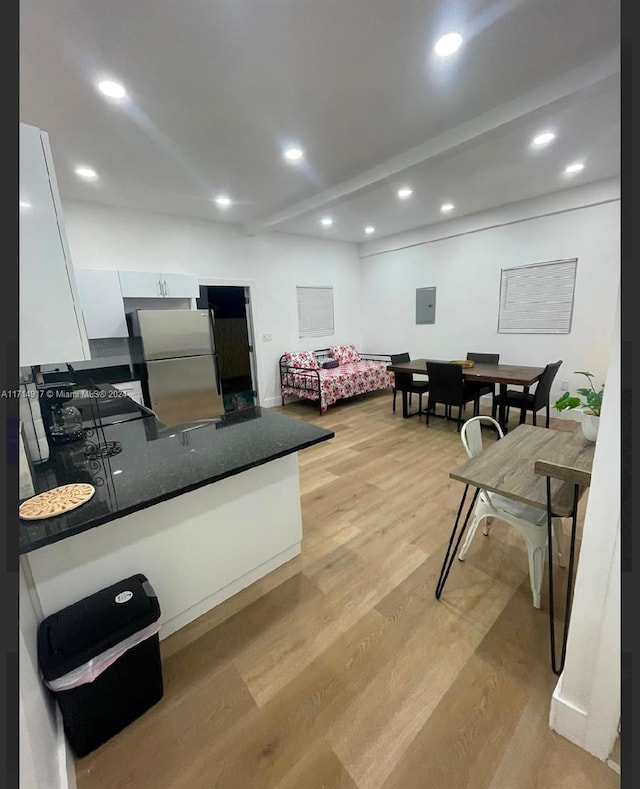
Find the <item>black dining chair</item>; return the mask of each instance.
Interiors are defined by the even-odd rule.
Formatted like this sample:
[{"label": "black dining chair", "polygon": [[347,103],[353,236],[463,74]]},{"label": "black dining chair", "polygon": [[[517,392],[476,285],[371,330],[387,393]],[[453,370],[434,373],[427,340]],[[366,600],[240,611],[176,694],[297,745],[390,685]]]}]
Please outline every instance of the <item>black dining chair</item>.
[{"label": "black dining chair", "polygon": [[495,419],[497,409],[500,405],[505,405],[505,425],[509,420],[509,411],[511,407],[520,409],[519,425],[525,423],[527,412],[532,412],[533,425],[537,424],[536,415],[542,408],[546,408],[545,428],[549,428],[550,416],[550,392],[552,384],[562,363],[562,359],[553,363],[547,364],[542,375],[538,381],[534,392],[507,389],[505,393],[494,396],[492,415]]},{"label": "black dining chair", "polygon": [[[480,398],[485,395],[491,395],[492,399],[491,408],[493,413],[493,399],[495,395],[495,384],[483,382],[468,382],[469,386],[475,388],[477,402],[475,406],[475,412],[479,415],[480,403]],[[500,354],[490,353],[479,353],[469,352],[466,356],[466,360],[471,360],[478,363],[498,365]]]},{"label": "black dining chair", "polygon": [[[419,400],[418,415],[423,414],[422,405],[422,395],[429,390],[429,381],[416,381],[412,373],[402,373],[394,372],[393,401],[392,407],[395,414],[396,408],[396,396],[398,391],[407,391],[410,403],[412,394],[418,394]],[[390,354],[391,364],[395,364],[410,361],[410,353]]]},{"label": "black dining chair", "polygon": [[475,388],[465,381],[461,364],[442,362],[433,362],[427,361],[427,372],[429,379],[429,388],[426,415],[426,426],[429,426],[429,416],[432,411],[435,415],[435,405],[439,403],[445,405],[445,416],[449,417],[452,407],[458,407],[457,431],[461,428],[463,410],[468,402],[474,402],[474,414],[475,416],[476,395]]}]

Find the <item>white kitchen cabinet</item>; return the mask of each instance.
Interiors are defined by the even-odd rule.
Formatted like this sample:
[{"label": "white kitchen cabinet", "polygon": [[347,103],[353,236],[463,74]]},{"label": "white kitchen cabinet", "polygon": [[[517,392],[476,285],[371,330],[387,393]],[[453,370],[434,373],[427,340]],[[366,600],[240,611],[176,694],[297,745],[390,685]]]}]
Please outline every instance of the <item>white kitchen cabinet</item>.
[{"label": "white kitchen cabinet", "polygon": [[73,267],[66,236],[54,167],[47,133],[36,127],[20,123],[20,170],[19,309],[19,365],[24,366],[90,360],[90,354],[86,329],[78,298]]},{"label": "white kitchen cabinet", "polygon": [[166,273],[161,275],[165,297],[178,298],[199,298],[199,288],[198,277],[194,274],[172,273]]},{"label": "white kitchen cabinet", "polygon": [[161,281],[161,276],[159,273],[135,271],[125,271],[121,270],[118,272],[122,297],[133,298],[159,298],[163,297],[163,293]]},{"label": "white kitchen cabinet", "polygon": [[77,269],[75,273],[79,298],[89,339],[128,337],[128,332],[118,270],[101,270]]},{"label": "white kitchen cabinet", "polygon": [[131,298],[199,298],[198,278],[196,274],[129,271],[120,270],[119,274],[122,297]]}]

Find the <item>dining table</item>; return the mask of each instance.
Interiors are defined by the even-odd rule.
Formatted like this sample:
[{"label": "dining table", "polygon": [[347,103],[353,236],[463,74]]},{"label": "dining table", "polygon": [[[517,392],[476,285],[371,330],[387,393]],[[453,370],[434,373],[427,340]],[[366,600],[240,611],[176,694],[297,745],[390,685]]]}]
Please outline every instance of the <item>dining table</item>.
[{"label": "dining table", "polygon": [[[449,477],[465,485],[436,587],[435,597],[440,598],[476,502],[480,490],[487,490],[547,512],[547,527],[550,648],[552,670],[559,675],[564,667],[570,614],[576,541],[578,502],[590,484],[595,444],[584,438],[581,430],[558,430],[525,424],[520,424],[502,438],[490,444],[479,454],[448,473]],[[556,654],[555,598],[553,564],[552,518],[554,518],[571,518],[570,540],[565,595],[565,614],[560,655]],[[465,515],[462,515],[469,488],[475,488]]]},{"label": "dining table", "polygon": [[[500,395],[506,394],[508,384],[524,387],[523,391],[528,392],[529,387],[538,381],[544,372],[544,367],[529,366],[506,364],[493,364],[474,362],[472,367],[462,367],[464,380],[472,382],[498,384]],[[427,369],[427,362],[452,362],[449,360],[420,358],[414,360],[387,365],[387,370],[394,372],[428,376]],[[498,408],[497,419],[504,432],[507,432],[505,398],[501,398]],[[407,391],[402,389],[402,414],[405,419],[412,415],[409,412]]]}]

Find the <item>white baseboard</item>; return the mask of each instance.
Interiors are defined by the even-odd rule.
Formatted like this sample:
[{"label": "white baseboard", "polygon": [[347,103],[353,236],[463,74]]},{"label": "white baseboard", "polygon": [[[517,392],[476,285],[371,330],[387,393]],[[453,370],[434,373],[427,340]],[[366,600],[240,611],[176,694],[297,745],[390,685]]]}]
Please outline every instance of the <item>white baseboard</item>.
[{"label": "white baseboard", "polygon": [[265,398],[259,403],[263,407],[268,408],[280,406],[282,405],[282,400],[280,396],[274,397]]},{"label": "white baseboard", "polygon": [[608,766],[615,772],[619,775],[621,775],[621,772],[620,765],[616,762],[611,759],[608,758],[606,761],[607,766]]},{"label": "white baseboard", "polygon": [[63,726],[62,712],[56,703],[56,753],[58,765],[58,786],[62,789],[77,789],[75,766],[75,760],[65,736]]},{"label": "white baseboard", "polygon": [[301,543],[298,542],[247,573],[190,608],[162,625],[160,633],[161,640],[167,637],[209,611],[213,608],[298,555],[301,553]]},{"label": "white baseboard", "polygon": [[587,712],[581,709],[562,697],[561,692],[562,679],[557,684],[552,697],[549,719],[550,728],[573,743],[585,750],[585,736],[587,724]]}]

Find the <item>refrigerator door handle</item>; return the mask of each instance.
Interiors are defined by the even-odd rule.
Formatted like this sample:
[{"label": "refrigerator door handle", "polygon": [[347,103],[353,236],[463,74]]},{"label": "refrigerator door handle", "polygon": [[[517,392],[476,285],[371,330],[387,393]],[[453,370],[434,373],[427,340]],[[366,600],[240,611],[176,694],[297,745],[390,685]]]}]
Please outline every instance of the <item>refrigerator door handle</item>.
[{"label": "refrigerator door handle", "polygon": [[163,280],[164,290],[164,296],[167,297],[169,296],[168,291],[168,286],[166,280],[167,279]]},{"label": "refrigerator door handle", "polygon": [[216,377],[216,381],[217,393],[221,396],[221,385],[217,353],[214,352],[213,356],[215,373]]},{"label": "refrigerator door handle", "polygon": [[217,350],[215,341],[214,318],[213,312],[210,308],[208,312],[209,316],[209,323],[211,343],[213,351],[213,356],[216,379],[216,385],[218,394],[222,396],[220,374]]},{"label": "refrigerator door handle", "polygon": [[158,294],[159,296],[163,296],[162,288],[162,284],[160,278],[158,281]]}]

